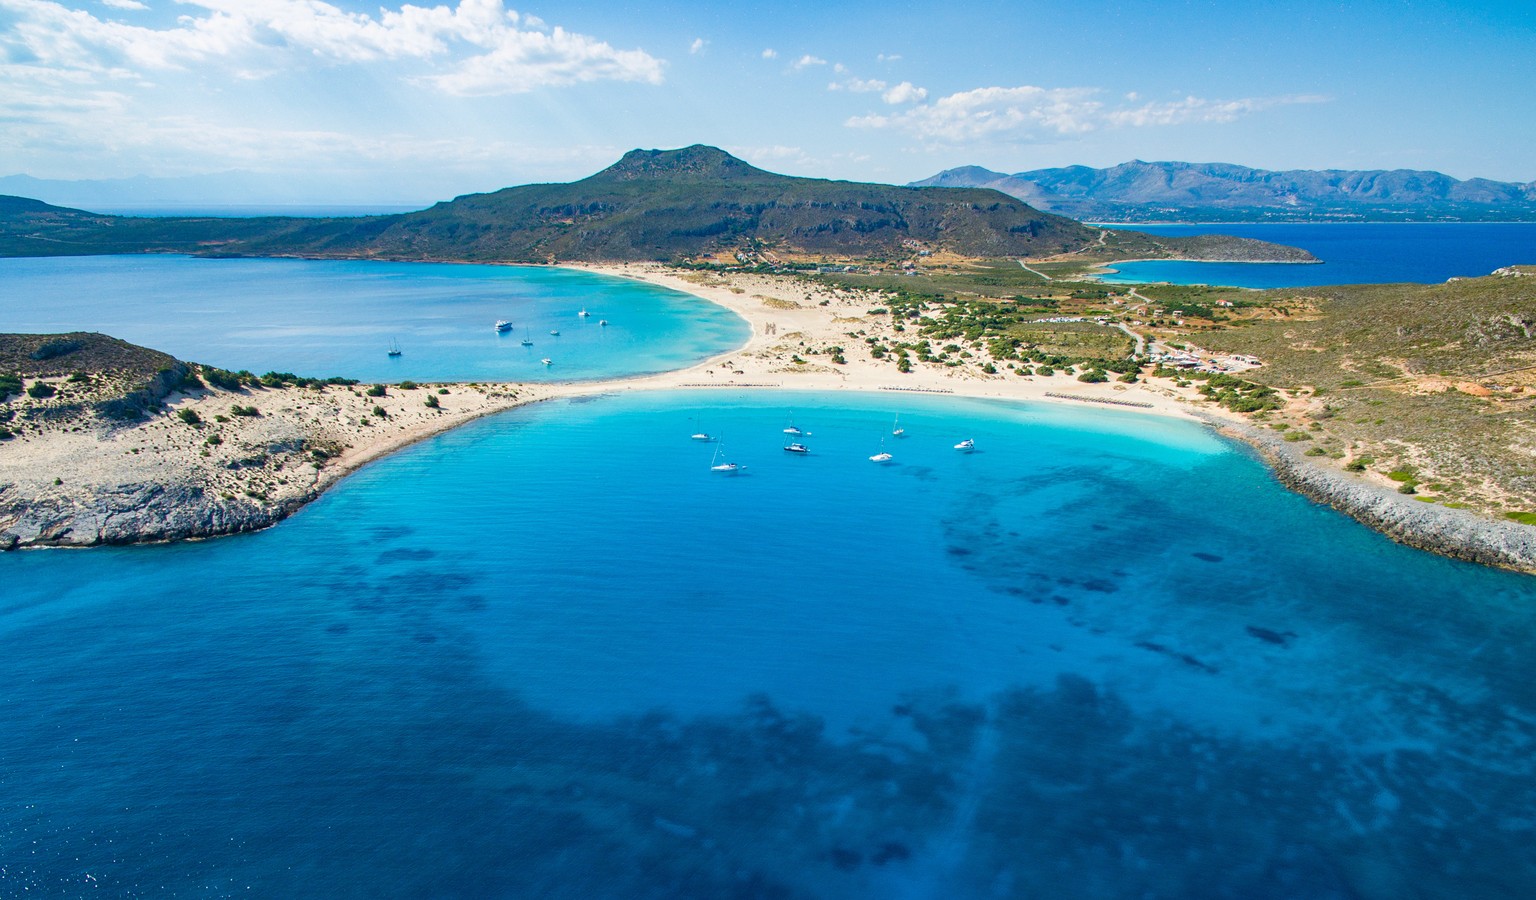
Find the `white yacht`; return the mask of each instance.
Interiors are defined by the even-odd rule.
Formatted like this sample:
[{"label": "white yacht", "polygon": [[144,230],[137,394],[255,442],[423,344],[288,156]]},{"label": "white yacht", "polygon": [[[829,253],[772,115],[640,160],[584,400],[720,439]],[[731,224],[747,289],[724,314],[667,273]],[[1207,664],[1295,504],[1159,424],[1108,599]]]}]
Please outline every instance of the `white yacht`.
[{"label": "white yacht", "polygon": [[726,474],[733,474],[742,470],[746,467],[733,462],[720,462],[721,451],[724,445],[717,443],[716,451],[712,460],[711,471]]},{"label": "white yacht", "polygon": [[963,452],[969,452],[975,450],[975,443],[973,439],[966,439],[954,445],[955,450]]}]

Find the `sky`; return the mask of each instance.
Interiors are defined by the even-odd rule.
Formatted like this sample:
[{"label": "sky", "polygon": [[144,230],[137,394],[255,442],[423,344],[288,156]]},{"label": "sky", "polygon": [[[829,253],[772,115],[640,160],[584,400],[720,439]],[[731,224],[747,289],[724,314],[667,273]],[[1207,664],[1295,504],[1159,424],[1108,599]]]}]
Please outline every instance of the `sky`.
[{"label": "sky", "polygon": [[439,5],[302,0],[0,0],[0,172],[52,179],[173,178],[235,172],[285,185],[290,202],[418,203],[529,182],[575,180],[609,165],[628,149],[713,144],[768,170],[798,175],[905,184],[957,165],[980,165],[1006,173],[1065,165],[1107,166],[1133,159],[1229,162],[1263,168],[1432,169],[1460,177],[1536,182],[1536,2],[1155,0],[1151,2],[1025,0],[786,2],[455,0]]}]

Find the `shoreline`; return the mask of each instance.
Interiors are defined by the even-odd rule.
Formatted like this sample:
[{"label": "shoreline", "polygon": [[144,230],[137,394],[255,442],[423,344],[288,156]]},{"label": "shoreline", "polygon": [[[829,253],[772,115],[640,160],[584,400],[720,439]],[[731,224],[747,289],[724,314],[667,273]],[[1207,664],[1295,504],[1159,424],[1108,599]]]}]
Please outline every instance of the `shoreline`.
[{"label": "shoreline", "polygon": [[[406,392],[390,385],[386,397],[367,397],[364,386],[229,392],[213,389],[168,397],[169,411],[145,423],[39,439],[29,459],[15,460],[18,439],[0,444],[0,549],[162,543],[253,531],[279,523],[352,473],[378,459],[484,416],[545,400],[629,391],[735,389],[827,392],[907,390],[1030,403],[1113,405],[1123,411],[1195,421],[1255,449],[1281,485],[1341,512],[1402,544],[1482,564],[1536,574],[1536,528],[1414,500],[1308,459],[1241,416],[1198,402],[1194,393],[1151,382],[1086,384],[1066,375],[1028,377],[917,363],[909,374],[870,356],[860,334],[891,339],[890,317],[866,315],[873,301],[862,292],[832,289],[765,274],[691,272],[653,263],[565,264],[561,267],[672,288],[726,308],[741,317],[751,329],[746,343],[681,370],[592,381],[548,383],[448,383]],[[209,422],[232,400],[288,403],[259,419],[218,425],[236,438],[211,449],[177,423],[174,415],[189,408]],[[128,442],[155,442],[149,466]],[[842,345],[846,363],[827,363],[824,349]],[[79,474],[72,485],[52,484],[55,470]],[[261,496],[238,493],[240,477],[259,486]],[[423,405],[427,395],[443,397],[438,410]],[[326,446],[336,451],[316,461],[313,451]],[[382,406],[387,418],[368,412]]]}]

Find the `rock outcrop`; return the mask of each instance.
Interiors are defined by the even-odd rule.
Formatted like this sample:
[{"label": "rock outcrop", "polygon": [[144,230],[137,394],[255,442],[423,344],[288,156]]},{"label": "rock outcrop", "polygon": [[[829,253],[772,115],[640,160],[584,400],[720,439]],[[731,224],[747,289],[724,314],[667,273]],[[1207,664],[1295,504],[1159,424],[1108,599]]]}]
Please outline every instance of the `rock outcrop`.
[{"label": "rock outcrop", "polygon": [[1536,573],[1536,528],[1518,523],[1486,518],[1469,511],[1423,502],[1413,496],[1391,492],[1343,471],[1314,463],[1272,432],[1207,415],[1204,419],[1219,431],[1248,443],[1268,462],[1277,479],[1288,488],[1339,511],[1402,544],[1457,559],[1529,573]]}]

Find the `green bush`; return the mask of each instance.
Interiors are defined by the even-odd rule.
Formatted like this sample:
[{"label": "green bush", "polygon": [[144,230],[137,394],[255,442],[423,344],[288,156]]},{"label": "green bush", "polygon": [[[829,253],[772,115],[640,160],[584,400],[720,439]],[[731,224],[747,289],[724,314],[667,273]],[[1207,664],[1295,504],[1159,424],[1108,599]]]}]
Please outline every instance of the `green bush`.
[{"label": "green bush", "polygon": [[41,399],[51,397],[55,395],[57,391],[52,385],[46,382],[38,381],[26,390],[27,395],[35,399]]},{"label": "green bush", "polygon": [[13,438],[14,434],[8,427],[0,426],[0,440],[9,440]]},{"label": "green bush", "polygon": [[407,380],[399,383],[398,387],[402,390],[416,390],[418,386],[415,382]]},{"label": "green bush", "polygon": [[436,409],[440,407],[440,405],[436,395],[429,394],[425,399],[424,404],[427,408]]},{"label": "green bush", "polygon": [[190,425],[200,425],[202,421],[198,413],[191,409],[182,409],[177,411],[177,417],[183,422]]},{"label": "green bush", "polygon": [[1077,376],[1078,381],[1088,383],[1103,383],[1108,381],[1108,377],[1104,371],[1100,370],[1090,370],[1082,373]]},{"label": "green bush", "polygon": [[380,418],[388,418],[388,413],[384,408],[376,405],[372,410],[373,415]]},{"label": "green bush", "polygon": [[374,397],[381,397],[386,395],[386,389],[384,385],[380,384],[369,385],[366,391],[367,396]]},{"label": "green bush", "polygon": [[54,339],[45,342],[29,355],[32,360],[42,361],[52,359],[66,355],[80,349],[82,345],[79,341],[64,339]]},{"label": "green bush", "polygon": [[230,410],[231,414],[237,417],[256,417],[260,415],[258,408],[254,406],[244,406],[236,404],[231,406]]},{"label": "green bush", "polygon": [[222,438],[217,434],[211,434],[206,438],[205,443],[212,446],[217,446],[222,444]]},{"label": "green bush", "polygon": [[85,372],[77,371],[71,374],[67,379],[68,383],[76,384],[89,383],[91,380],[91,376]]}]

